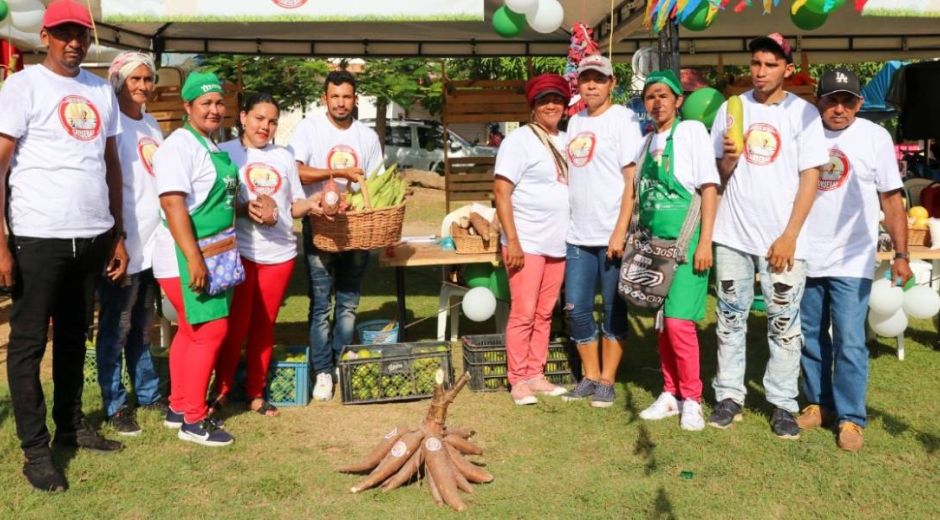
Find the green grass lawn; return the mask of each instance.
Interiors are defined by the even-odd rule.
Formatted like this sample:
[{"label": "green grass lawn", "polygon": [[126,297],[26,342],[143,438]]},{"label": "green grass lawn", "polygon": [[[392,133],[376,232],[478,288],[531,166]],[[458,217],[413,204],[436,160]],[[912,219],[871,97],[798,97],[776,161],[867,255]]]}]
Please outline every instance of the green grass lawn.
[{"label": "green grass lawn", "polygon": [[[471,518],[735,518],[844,517],[887,518],[937,518],[940,513],[940,378],[940,352],[934,349],[938,336],[928,322],[915,322],[908,332],[907,360],[899,363],[889,340],[873,343],[869,408],[871,416],[864,450],[856,456],[838,451],[831,431],[808,432],[798,441],[780,441],[770,433],[760,380],[767,355],[763,315],[755,314],[750,323],[747,381],[749,390],[745,420],[727,431],[682,432],[677,419],[645,423],[636,415],[659,394],[661,382],[650,319],[631,315],[630,343],[620,373],[616,406],[603,411],[550,398],[533,407],[514,407],[506,393],[473,393],[466,389],[451,407],[450,423],[476,428],[478,442],[488,451],[482,460],[497,479],[466,498]],[[334,402],[284,409],[275,420],[244,412],[227,419],[227,427],[238,439],[232,448],[211,449],[180,442],[154,415],[142,414],[143,436],[128,439],[121,454],[57,453],[72,488],[67,493],[53,496],[32,491],[20,473],[21,461],[5,377],[0,384],[0,518],[170,518],[193,517],[242,518],[422,518],[457,515],[434,505],[426,488],[412,485],[388,494],[377,490],[354,496],[348,491],[358,477],[335,473],[332,468],[363,456],[390,427],[403,423],[418,424],[429,402],[349,406]],[[393,317],[395,311],[393,274],[372,262],[362,302],[362,319]],[[278,325],[279,342],[302,342],[306,333],[306,292],[303,272],[299,265]],[[408,270],[409,320],[431,315],[436,307],[439,270],[428,268]],[[715,372],[715,327],[712,309],[700,332],[706,401],[714,396],[707,384]],[[93,422],[103,419],[97,387],[86,387],[85,409]],[[409,330],[412,338],[433,338],[436,321],[428,319]],[[463,319],[461,333],[491,332],[493,324],[474,324]]]}]

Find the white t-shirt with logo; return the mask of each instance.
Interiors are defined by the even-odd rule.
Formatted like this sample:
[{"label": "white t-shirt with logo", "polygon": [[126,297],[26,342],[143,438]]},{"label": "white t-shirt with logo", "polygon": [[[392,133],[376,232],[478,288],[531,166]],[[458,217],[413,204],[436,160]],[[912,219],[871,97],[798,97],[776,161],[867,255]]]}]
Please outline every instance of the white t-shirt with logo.
[{"label": "white t-shirt with logo", "polygon": [[[677,181],[691,194],[706,184],[713,184],[720,185],[720,178],[715,160],[711,151],[711,140],[706,127],[699,121],[681,121],[676,127],[673,137],[673,173]],[[655,133],[649,145],[649,156],[646,160],[653,160],[659,163],[666,146],[670,130]],[[639,167],[643,152],[637,154],[636,162]]]},{"label": "white t-shirt with logo", "polygon": [[607,246],[619,213],[624,185],[623,168],[634,162],[643,141],[636,115],[628,108],[614,104],[599,116],[590,117],[585,110],[572,117],[568,124],[566,154],[569,166],[569,182],[570,220],[567,236],[567,243],[585,246]]},{"label": "white t-shirt with logo", "polygon": [[[765,256],[772,244],[783,233],[790,218],[798,189],[800,172],[827,164],[828,157],[821,120],[817,108],[790,92],[781,102],[769,106],[755,101],[752,90],[741,95],[745,146],[736,168],[727,183],[716,218],[714,242],[749,254]],[[723,157],[723,140],[727,127],[727,102],[717,112],[711,132],[716,159]],[[805,259],[807,254],[805,233],[800,233],[794,258]]]},{"label": "white t-shirt with logo", "polygon": [[823,167],[815,202],[803,228],[808,240],[808,277],[837,277],[872,278],[874,273],[880,203],[878,194],[904,188],[895,157],[893,141],[885,129],[867,120],[859,118],[843,131],[824,131],[830,157],[829,162]]},{"label": "white t-shirt with logo", "polygon": [[0,90],[0,132],[18,140],[11,163],[9,211],[11,231],[17,236],[44,238],[89,238],[102,234],[113,227],[114,221],[110,212],[105,159],[106,140],[119,134],[121,130],[118,105],[112,87],[102,79],[84,70],[75,77],[60,76],[41,65],[35,65],[9,77]]},{"label": "white t-shirt with logo", "polygon": [[[514,187],[511,197],[513,220],[524,253],[559,258],[566,255],[566,232],[569,216],[568,186],[557,170],[554,156],[530,128],[522,127],[509,134],[500,145],[495,164],[495,174],[512,182]],[[551,137],[554,146],[562,155],[567,140],[563,131]],[[504,232],[500,238],[503,245],[508,243]]]},{"label": "white t-shirt with logo", "polygon": [[274,226],[261,225],[246,217],[236,218],[236,229],[239,253],[244,257],[259,264],[276,264],[288,261],[297,256],[296,238],[293,232],[293,219],[290,211],[293,202],[305,198],[294,157],[288,149],[270,144],[263,149],[245,148],[238,139],[221,144],[220,148],[228,153],[239,169],[239,203],[244,204],[262,194],[272,197],[278,206],[278,219]]},{"label": "white t-shirt with logo", "polygon": [[[185,127],[174,131],[159,148],[153,157],[153,166],[158,194],[180,192],[185,194],[185,202],[190,213],[201,205],[207,198],[217,178],[217,173],[208,152]],[[174,240],[165,223],[157,227],[153,257],[153,271],[156,278],[172,278],[179,277],[179,272]],[[210,140],[204,140],[213,151],[218,151],[218,147]],[[161,209],[161,216],[165,217]]]},{"label": "white t-shirt with logo", "polygon": [[[358,167],[364,171],[367,177],[381,173],[380,168],[384,165],[380,143],[376,132],[355,119],[347,130],[338,128],[328,119],[327,114],[316,114],[304,119],[298,124],[291,139],[289,147],[293,152],[295,160],[313,168],[324,169],[341,169]],[[321,190],[325,182],[303,185],[307,197]],[[345,191],[347,179],[336,178],[335,180],[341,192]]]},{"label": "white t-shirt with logo", "polygon": [[134,274],[151,268],[155,234],[160,222],[160,209],[152,163],[153,156],[163,141],[162,133],[156,120],[148,114],[144,114],[141,120],[133,119],[121,113],[122,132],[117,139],[119,155],[123,174],[123,214],[124,226],[127,236],[125,243],[129,258],[127,274]]}]

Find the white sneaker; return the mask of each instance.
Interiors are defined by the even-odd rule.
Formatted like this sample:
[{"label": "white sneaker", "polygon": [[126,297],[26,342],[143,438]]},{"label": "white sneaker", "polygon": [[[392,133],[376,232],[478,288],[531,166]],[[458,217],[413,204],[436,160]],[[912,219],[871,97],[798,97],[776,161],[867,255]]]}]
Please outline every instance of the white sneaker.
[{"label": "white sneaker", "polygon": [[313,399],[317,401],[328,401],[332,400],[333,394],[333,383],[332,374],[328,373],[319,373],[316,378],[316,382],[313,393]]},{"label": "white sneaker", "polygon": [[689,431],[699,431],[704,429],[705,424],[700,403],[693,400],[685,399],[681,405],[682,410],[681,413],[680,425],[681,429]]},{"label": "white sneaker", "polygon": [[672,394],[667,392],[662,392],[654,403],[644,410],[639,413],[640,417],[645,420],[659,420],[680,414],[680,407],[678,402]]}]

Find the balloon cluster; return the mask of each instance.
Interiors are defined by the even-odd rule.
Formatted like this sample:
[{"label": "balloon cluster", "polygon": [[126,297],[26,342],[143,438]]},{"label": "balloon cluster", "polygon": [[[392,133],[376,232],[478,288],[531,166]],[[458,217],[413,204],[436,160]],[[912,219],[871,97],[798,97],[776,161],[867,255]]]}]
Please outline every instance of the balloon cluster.
[{"label": "balloon cluster", "polygon": [[[583,58],[587,56],[600,53],[599,47],[593,39],[593,30],[582,23],[573,25],[567,61],[564,73],[564,77],[569,81],[570,88],[573,95],[577,95],[577,81],[578,75],[577,71],[578,65]],[[568,115],[571,116],[581,111],[584,107],[584,103],[578,95],[577,100],[573,97],[572,102],[568,108]]]},{"label": "balloon cluster", "polygon": [[800,29],[808,31],[817,29],[825,24],[830,13],[836,9],[842,7],[846,0],[796,0],[792,3],[790,14],[792,22]]},{"label": "balloon cluster", "polygon": [[872,285],[869,303],[869,316],[868,321],[871,328],[877,335],[885,337],[895,337],[901,335],[907,327],[909,318],[922,319],[930,319],[940,311],[940,295],[928,285],[915,285],[913,277],[903,288],[896,285],[889,279],[878,279]]},{"label": "balloon cluster", "polygon": [[505,5],[501,7],[495,12],[492,22],[495,32],[505,38],[513,38],[519,35],[525,27],[526,23],[534,30],[540,33],[548,34],[557,31],[562,25],[564,17],[564,8],[558,0],[505,0]]},{"label": "balloon cluster", "polygon": [[11,27],[23,33],[30,34],[37,34],[41,28],[42,24],[42,20],[45,12],[45,5],[39,0],[0,0],[0,30],[5,36],[7,32],[7,27]]}]

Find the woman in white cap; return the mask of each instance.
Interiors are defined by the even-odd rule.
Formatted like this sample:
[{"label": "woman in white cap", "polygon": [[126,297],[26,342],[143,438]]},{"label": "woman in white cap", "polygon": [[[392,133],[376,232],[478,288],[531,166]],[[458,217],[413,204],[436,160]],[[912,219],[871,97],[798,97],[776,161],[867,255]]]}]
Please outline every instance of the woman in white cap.
[{"label": "woman in white cap", "polygon": [[123,176],[123,226],[128,259],[127,277],[119,284],[103,278],[99,284],[100,305],[98,334],[96,344],[97,376],[108,421],[118,434],[131,436],[140,434],[141,430],[127,401],[127,391],[122,382],[122,354],[132,380],[138,404],[142,407],[165,411],[159,389],[159,379],[154,369],[149,349],[149,331],[152,319],[155,293],[155,282],[151,268],[154,237],[159,223],[159,205],[151,159],[163,140],[162,133],[155,119],[142,110],[153,93],[156,70],[153,60],[149,55],[137,52],[125,52],[116,57],[109,68],[108,77],[118,99],[122,131],[117,137],[118,150]]}]

